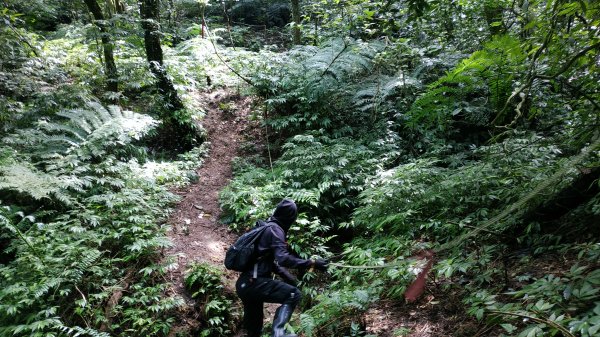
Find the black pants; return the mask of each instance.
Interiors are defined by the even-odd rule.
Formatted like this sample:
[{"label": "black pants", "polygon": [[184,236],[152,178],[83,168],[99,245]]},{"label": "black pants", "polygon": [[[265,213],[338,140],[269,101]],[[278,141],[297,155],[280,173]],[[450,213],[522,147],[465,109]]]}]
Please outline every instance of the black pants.
[{"label": "black pants", "polygon": [[236,291],[243,303],[244,307],[244,315],[243,324],[248,334],[248,337],[260,337],[262,332],[264,315],[263,314],[263,303],[275,303],[288,304],[294,309],[300,301],[302,296],[298,288],[281,281],[270,279],[272,278],[262,278],[252,279],[246,276],[242,275],[238,280],[236,284]]}]

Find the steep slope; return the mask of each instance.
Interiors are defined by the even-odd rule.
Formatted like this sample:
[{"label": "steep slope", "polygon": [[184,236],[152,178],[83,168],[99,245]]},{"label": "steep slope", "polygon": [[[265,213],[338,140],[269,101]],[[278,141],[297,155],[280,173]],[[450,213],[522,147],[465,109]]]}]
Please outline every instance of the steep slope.
[{"label": "steep slope", "polygon": [[[183,288],[183,280],[186,269],[194,262],[203,263],[221,267],[223,262],[225,250],[236,238],[235,234],[230,232],[227,227],[219,223],[221,211],[219,205],[219,193],[230,181],[232,174],[231,162],[237,155],[243,139],[244,131],[248,126],[247,117],[251,103],[251,98],[243,97],[226,90],[217,90],[212,92],[198,93],[195,98],[197,102],[208,113],[201,122],[207,133],[207,138],[210,143],[208,156],[197,172],[199,181],[175,192],[183,198],[168,221],[173,228],[170,234],[173,245],[166,253],[167,256],[175,256],[178,267],[168,272],[169,280],[173,286],[172,291],[182,296],[189,305],[184,310],[183,324],[193,327],[198,323],[193,319],[196,315],[191,308],[193,303]],[[226,271],[226,291],[233,291],[233,284],[237,275]]]}]

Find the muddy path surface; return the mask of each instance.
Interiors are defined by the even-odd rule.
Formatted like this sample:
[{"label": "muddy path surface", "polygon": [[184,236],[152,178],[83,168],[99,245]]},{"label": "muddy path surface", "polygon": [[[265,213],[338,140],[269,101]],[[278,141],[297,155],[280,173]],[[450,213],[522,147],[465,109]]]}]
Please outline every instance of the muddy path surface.
[{"label": "muddy path surface", "polygon": [[[168,277],[173,287],[172,291],[183,297],[189,303],[190,299],[183,287],[183,279],[186,269],[193,263],[206,263],[222,267],[226,248],[237,238],[236,234],[229,231],[226,225],[220,223],[221,210],[219,204],[219,193],[230,181],[232,177],[231,161],[239,154],[240,145],[245,141],[244,136],[246,129],[250,127],[247,121],[251,106],[251,98],[242,96],[227,90],[222,89],[210,92],[197,93],[194,98],[197,104],[207,112],[201,123],[207,133],[209,152],[202,165],[197,170],[199,181],[174,192],[181,196],[181,200],[169,219],[172,229],[169,235],[174,245],[166,252],[166,256],[176,256],[177,268],[169,271]],[[226,272],[224,276],[227,291],[232,291],[237,274]]]}]

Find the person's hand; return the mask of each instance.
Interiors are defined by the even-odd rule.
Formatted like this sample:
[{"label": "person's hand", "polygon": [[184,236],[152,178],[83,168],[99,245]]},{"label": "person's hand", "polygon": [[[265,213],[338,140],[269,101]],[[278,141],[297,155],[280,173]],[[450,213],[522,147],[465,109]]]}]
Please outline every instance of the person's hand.
[{"label": "person's hand", "polygon": [[328,269],[329,261],[324,259],[315,259],[314,262],[314,268],[321,271],[325,271]]}]

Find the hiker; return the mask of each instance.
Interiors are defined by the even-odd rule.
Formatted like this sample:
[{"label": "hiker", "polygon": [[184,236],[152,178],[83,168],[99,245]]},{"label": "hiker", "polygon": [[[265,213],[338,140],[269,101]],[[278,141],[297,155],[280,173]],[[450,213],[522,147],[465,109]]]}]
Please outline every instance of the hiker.
[{"label": "hiker", "polygon": [[[236,291],[244,306],[244,315],[243,324],[248,337],[261,337],[263,325],[263,303],[281,303],[280,307],[276,310],[273,325],[272,337],[296,337],[296,334],[286,334],[284,328],[291,317],[293,311],[300,301],[302,296],[296,285],[298,281],[286,268],[315,268],[322,271],[327,270],[328,261],[321,259],[311,260],[298,258],[289,253],[287,249],[286,236],[288,230],[295,221],[298,213],[295,201],[288,199],[283,199],[277,206],[272,216],[267,220],[265,225],[272,225],[266,229],[258,240],[257,248],[259,259],[249,270],[242,272],[236,284]],[[272,273],[278,274],[285,282],[273,279]]]}]

